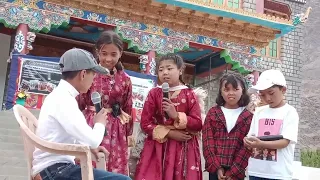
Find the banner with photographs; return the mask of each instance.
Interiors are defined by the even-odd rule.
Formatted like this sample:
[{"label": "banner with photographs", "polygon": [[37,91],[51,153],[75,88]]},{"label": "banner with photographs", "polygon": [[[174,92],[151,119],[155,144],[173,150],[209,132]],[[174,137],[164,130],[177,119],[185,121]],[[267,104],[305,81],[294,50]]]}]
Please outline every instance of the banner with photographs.
[{"label": "banner with photographs", "polygon": [[141,78],[134,76],[130,76],[132,82],[133,104],[133,110],[132,108],[133,114],[133,118],[135,122],[140,122],[141,118],[141,115],[145,100],[149,92],[155,85],[155,81],[152,79],[147,79]]},{"label": "banner with photographs", "polygon": [[29,93],[34,94],[48,95],[58,84],[61,78],[61,75],[60,68],[57,62],[51,62],[32,59],[25,58],[21,58],[21,67],[19,81],[19,87],[25,90]]},{"label": "banner with photographs", "polygon": [[[60,58],[46,57],[41,57],[25,55],[13,55],[11,62],[7,93],[7,97],[5,103],[5,109],[11,109],[16,102],[16,95],[19,89],[23,89],[27,90],[29,96],[25,99],[25,108],[40,109],[46,96],[57,86],[61,78],[60,69],[58,63]],[[132,82],[133,88],[133,117],[135,122],[140,122],[140,118],[144,101],[150,89],[156,85],[157,77],[126,70],[126,72],[130,77]]]}]

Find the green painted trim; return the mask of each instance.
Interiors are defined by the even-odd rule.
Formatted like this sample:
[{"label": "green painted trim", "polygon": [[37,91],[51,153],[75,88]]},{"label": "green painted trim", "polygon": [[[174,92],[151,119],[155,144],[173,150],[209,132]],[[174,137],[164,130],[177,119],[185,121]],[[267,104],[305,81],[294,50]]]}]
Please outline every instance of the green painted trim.
[{"label": "green painted trim", "polygon": [[19,25],[20,24],[24,24],[28,25],[30,31],[33,32],[41,32],[48,33],[51,29],[60,27],[61,26],[66,26],[69,24],[70,20],[70,16],[63,14],[54,13],[50,12],[40,9],[36,9],[28,7],[20,6],[16,4],[13,3],[3,2],[0,0],[0,5],[3,9],[0,13],[0,23],[5,24],[3,25],[7,28],[16,29]]},{"label": "green painted trim", "polygon": [[242,74],[248,74],[251,72],[245,68],[246,67],[241,66],[240,62],[237,61],[232,59],[228,51],[229,50],[222,50],[220,54],[220,58],[224,58],[225,62],[232,65],[232,70],[235,70],[241,73]]}]

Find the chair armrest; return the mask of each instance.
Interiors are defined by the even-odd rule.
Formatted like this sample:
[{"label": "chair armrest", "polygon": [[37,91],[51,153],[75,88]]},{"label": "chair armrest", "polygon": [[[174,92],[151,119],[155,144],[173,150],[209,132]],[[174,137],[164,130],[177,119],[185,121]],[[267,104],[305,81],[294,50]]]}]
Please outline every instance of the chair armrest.
[{"label": "chair armrest", "polygon": [[90,154],[91,151],[90,150],[89,146],[74,144],[66,144],[49,142],[42,139],[37,136],[28,129],[23,130],[23,128],[21,131],[23,135],[23,138],[27,138],[34,146],[46,152],[58,154],[67,155],[77,156],[86,154]]}]

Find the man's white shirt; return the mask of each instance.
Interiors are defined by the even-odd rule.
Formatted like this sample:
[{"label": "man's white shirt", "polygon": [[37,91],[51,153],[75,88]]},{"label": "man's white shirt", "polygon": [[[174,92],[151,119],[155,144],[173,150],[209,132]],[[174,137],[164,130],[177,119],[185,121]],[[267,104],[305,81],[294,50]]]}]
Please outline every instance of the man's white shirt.
[{"label": "man's white shirt", "polygon": [[[78,107],[78,104],[75,98],[79,93],[74,87],[65,80],[61,80],[58,86],[46,98],[43,104],[40,112],[36,134],[39,137],[49,142],[69,144],[80,144],[89,146],[93,149],[97,148],[101,143],[105,132],[105,126],[100,123],[96,123],[93,128],[88,125],[84,116]],[[49,153],[36,148],[33,154],[33,175],[37,174],[48,167],[57,163],[74,163],[75,156],[61,155]]]}]

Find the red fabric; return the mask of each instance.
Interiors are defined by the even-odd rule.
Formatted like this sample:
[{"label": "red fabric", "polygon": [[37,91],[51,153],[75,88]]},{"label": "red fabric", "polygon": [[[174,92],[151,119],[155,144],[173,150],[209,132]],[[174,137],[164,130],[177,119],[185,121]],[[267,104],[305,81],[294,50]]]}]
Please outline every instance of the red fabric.
[{"label": "red fabric", "polygon": [[243,139],[249,131],[252,118],[252,113],[245,109],[239,116],[235,126],[228,134],[226,126],[226,121],[223,113],[221,107],[217,106],[211,108],[208,113],[205,121],[202,133],[203,133],[202,142],[203,140],[203,154],[206,161],[205,166],[207,171],[213,173],[217,171],[220,167],[230,167],[230,170],[226,171],[226,176],[230,177],[233,179],[243,179],[245,176],[245,169],[248,164],[248,160],[252,152],[246,148],[243,143]]},{"label": "red fabric", "polygon": [[[149,93],[144,105],[141,118],[141,128],[148,136],[145,141],[140,160],[137,166],[135,177],[135,180],[151,179],[154,180],[180,180],[184,179],[189,180],[202,180],[201,160],[198,140],[198,136],[193,136],[193,138],[186,142],[180,142],[170,139],[169,139],[164,143],[159,143],[153,139],[152,135],[153,133],[153,129],[158,125],[164,125],[164,118],[161,105],[162,103],[163,96],[161,88],[153,88]],[[177,111],[186,113],[187,117],[187,130],[197,132],[201,131],[202,127],[200,108],[198,101],[191,89],[183,89],[175,99],[170,100],[177,105],[176,108]],[[168,119],[167,125],[173,125],[173,121]]]},{"label": "red fabric", "polygon": [[[114,79],[115,83],[114,84],[110,83],[112,79],[108,76],[97,74],[95,78],[92,86],[88,92],[77,97],[79,107],[83,112],[86,118],[89,125],[93,127],[94,123],[93,119],[95,112],[85,108],[88,106],[93,106],[91,99],[91,93],[96,91],[100,93],[102,99],[102,103],[103,107],[107,108],[111,108],[112,105],[117,102],[120,103],[121,109],[130,115],[131,115],[132,103],[132,86],[130,78],[124,71],[119,71],[115,73]],[[105,136],[101,144],[104,147],[110,152],[106,166],[108,171],[120,173],[128,176],[128,141],[127,137],[132,135],[133,127],[133,121],[131,121],[125,125],[121,124],[120,119],[116,118],[109,114],[107,117],[108,121],[106,127],[107,136]]]}]

